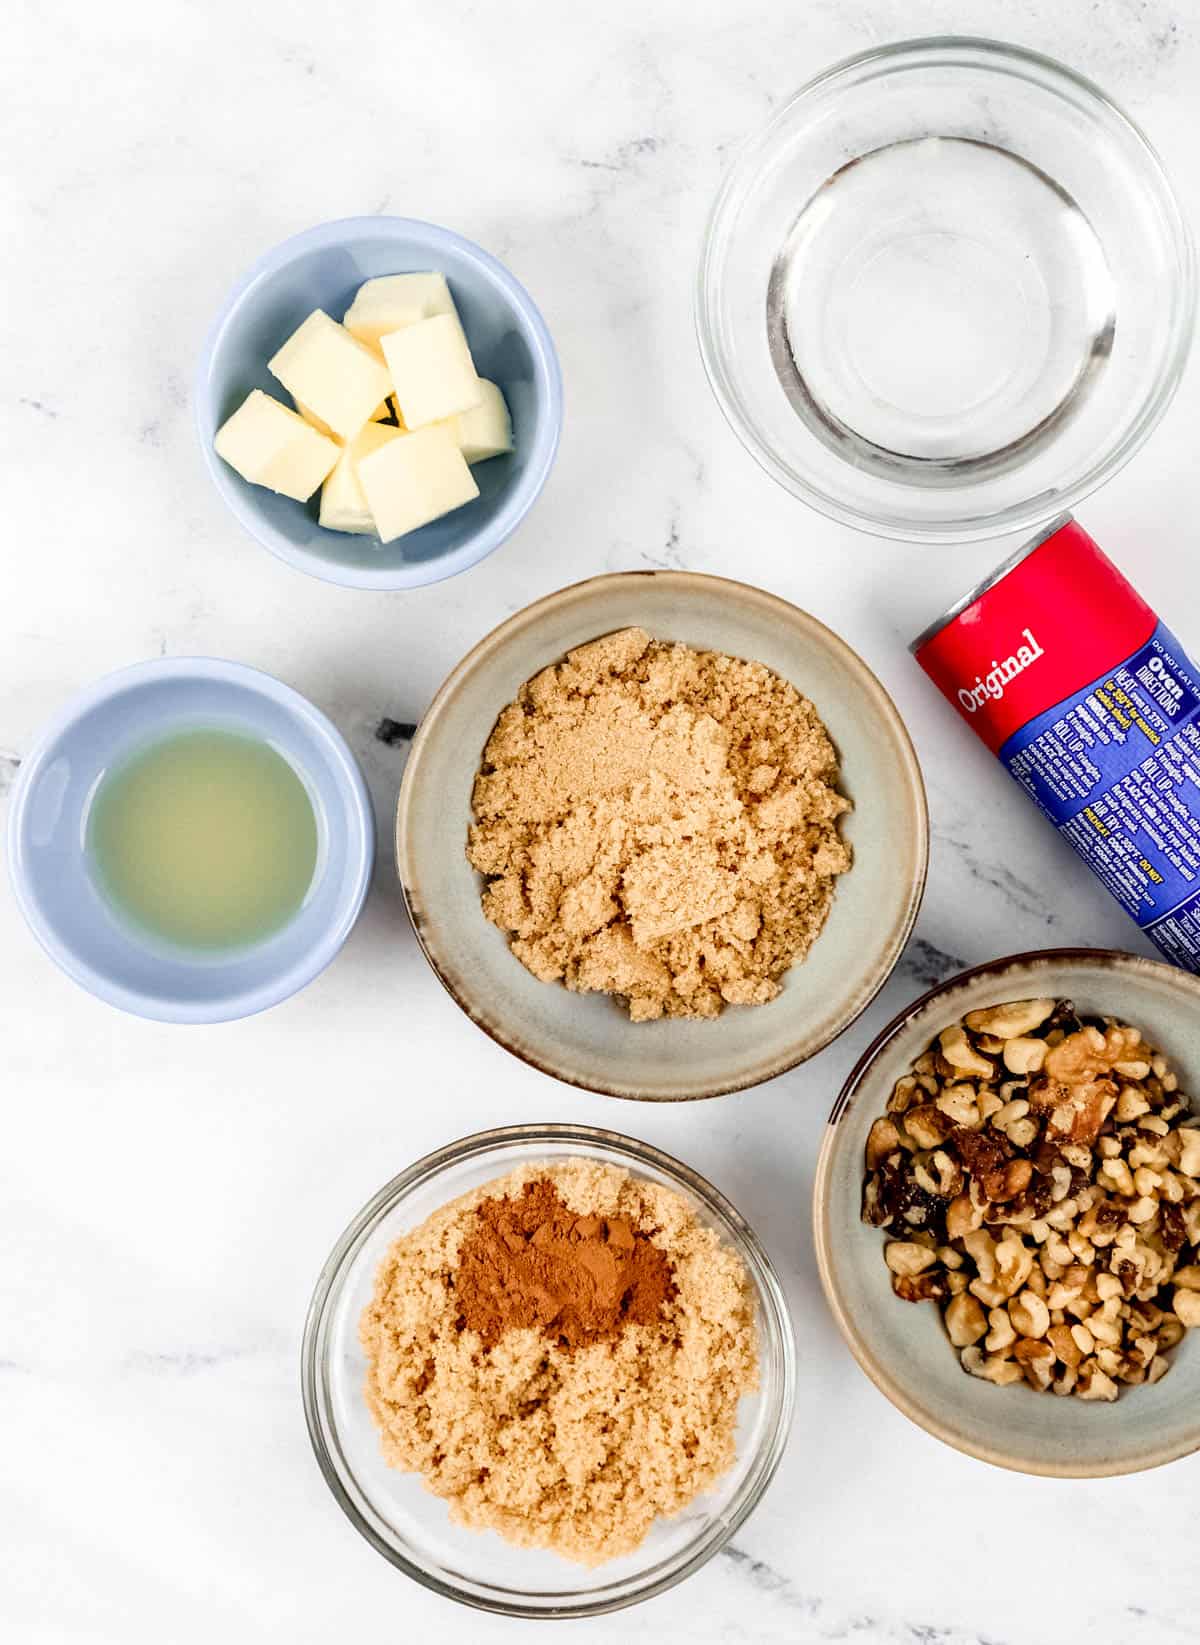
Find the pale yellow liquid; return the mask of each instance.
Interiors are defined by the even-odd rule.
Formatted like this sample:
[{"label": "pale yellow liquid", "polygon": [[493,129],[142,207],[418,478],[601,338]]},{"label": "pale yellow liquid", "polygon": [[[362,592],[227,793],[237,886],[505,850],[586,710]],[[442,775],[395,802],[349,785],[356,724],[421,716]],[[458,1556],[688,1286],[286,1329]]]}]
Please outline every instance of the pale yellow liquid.
[{"label": "pale yellow liquid", "polygon": [[178,947],[206,950],[246,947],[275,933],[298,911],[312,882],[319,847],[316,819],[308,791],[290,764],[266,743],[232,731],[195,729],[153,743],[105,774],[93,799],[87,825],[87,845],[98,884],[119,913],[146,932]]}]

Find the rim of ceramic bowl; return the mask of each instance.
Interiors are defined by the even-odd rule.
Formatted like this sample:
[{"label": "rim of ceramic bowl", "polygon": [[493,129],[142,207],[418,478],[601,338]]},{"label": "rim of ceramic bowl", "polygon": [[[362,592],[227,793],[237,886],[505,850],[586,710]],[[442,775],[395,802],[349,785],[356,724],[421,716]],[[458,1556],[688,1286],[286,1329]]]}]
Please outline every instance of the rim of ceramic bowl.
[{"label": "rim of ceramic bowl", "polygon": [[1200,979],[1164,962],[1120,950],[1080,947],[1064,947],[1017,952],[961,971],[923,993],[889,1022],[859,1057],[833,1104],[818,1154],[812,1198],[812,1228],[819,1275],[826,1300],[840,1332],[860,1368],[889,1402],[918,1427],[957,1451],[1009,1471],[1052,1478],[1099,1478],[1138,1473],[1200,1451],[1200,1417],[1198,1413],[1193,1439],[1182,1444],[1152,1447],[1128,1463],[1063,1466],[1034,1453],[1025,1454],[1010,1447],[971,1444],[934,1409],[912,1396],[870,1346],[842,1302],[835,1280],[831,1255],[835,1237],[829,1218],[829,1183],[840,1142],[840,1124],[859,1094],[863,1079],[899,1033],[947,993],[983,978],[999,977],[1015,967],[1060,966],[1081,971],[1103,969],[1135,975],[1151,974],[1179,991],[1183,1006],[1200,1010]]},{"label": "rim of ceramic bowl", "polygon": [[[887,43],[845,57],[808,80],[743,143],[722,179],[705,225],[694,294],[694,320],[701,360],[715,400],[730,429],[764,472],[794,496],[828,518],[883,539],[923,543],[974,542],[1037,528],[1055,515],[1070,510],[1112,478],[1138,452],[1162,419],[1178,388],[1188,361],[1196,312],[1196,254],[1190,227],[1160,155],[1141,126],[1090,78],[1050,55],[1010,42],[977,35],[938,34]],[[1178,267],[1177,309],[1167,364],[1135,423],[1121,443],[1071,485],[1042,502],[1035,495],[990,517],[965,517],[931,526],[915,521],[891,522],[844,503],[796,474],[778,458],[743,408],[743,396],[731,381],[717,342],[714,315],[719,278],[715,264],[724,218],[734,198],[745,188],[747,170],[804,102],[833,83],[875,65],[885,72],[907,57],[954,50],[977,53],[1012,75],[1027,67],[1056,78],[1092,102],[1103,116],[1131,137],[1156,181]]]},{"label": "rim of ceramic bowl", "polygon": [[[923,775],[910,735],[890,695],[863,659],[843,638],[802,608],[755,586],[706,573],[670,570],[639,570],[604,574],[577,582],[536,600],[496,626],[469,650],[440,686],[418,727],[404,771],[396,808],[395,864],[409,918],[422,952],[444,989],[478,1029],[525,1064],[562,1083],[593,1093],[628,1100],[668,1103],[705,1100],[756,1087],[808,1061],[833,1042],[862,1015],[886,983],[905,948],[919,913],[928,875],[929,819]],[[583,1080],[566,1068],[541,1063],[499,1024],[484,1019],[441,965],[427,938],[428,923],[414,885],[415,874],[408,828],[408,805],[416,783],[424,749],[435,734],[441,713],[465,680],[514,635],[537,625],[547,611],[586,597],[599,586],[632,579],[658,579],[683,591],[698,585],[718,585],[767,607],[789,626],[802,628],[826,649],[837,653],[875,701],[881,723],[889,732],[912,791],[920,857],[905,908],[866,983],[824,1033],[789,1050],[770,1065],[745,1077],[674,1096],[652,1096],[630,1085]]]},{"label": "rim of ceramic bowl", "polygon": [[[447,228],[423,220],[386,215],[369,215],[332,220],[293,235],[263,253],[233,286],[206,335],[195,376],[194,421],[205,466],[219,494],[245,531],[279,560],[320,580],[356,590],[397,591],[431,585],[469,569],[494,552],[516,529],[541,494],[556,456],[563,419],[563,388],[561,368],[549,328],[529,291],[503,263],[475,242]],[[439,247],[451,247],[477,264],[504,294],[524,332],[534,358],[540,408],[526,466],[499,511],[457,548],[432,559],[378,569],[343,565],[294,544],[259,515],[230,481],[229,474],[213,447],[210,429],[219,425],[209,381],[209,364],[233,315],[258,282],[305,252],[339,246],[353,233],[419,235],[435,257]]]},{"label": "rim of ceramic bowl", "polygon": [[[253,666],[218,658],[195,656],[145,660],[111,672],[77,692],[43,727],[31,752],[19,765],[10,806],[7,833],[8,873],[18,908],[41,947],[66,975],[98,999],[132,1015],[156,1021],[184,1024],[209,1024],[238,1020],[263,1012],[303,989],[328,967],[346,941],[361,912],[370,885],[375,849],[374,811],[364,779],[348,744],[328,717],[298,691]],[[307,954],[274,980],[206,1005],[168,1000],[123,987],[84,961],[44,918],[30,889],[30,875],[20,852],[26,813],[46,761],[63,735],[85,714],[131,687],[170,679],[219,680],[234,683],[283,707],[327,745],[361,827],[361,844],[351,893],[340,904],[337,918]]]},{"label": "rim of ceramic bowl", "polygon": [[[375,1193],[339,1237],[318,1276],[306,1318],[301,1347],[301,1388],[306,1424],[317,1464],[336,1502],[357,1531],[383,1558],[422,1586],[472,1609],[542,1621],[610,1614],[667,1591],[699,1569],[726,1545],[757,1505],[775,1476],[789,1437],[795,1410],[797,1361],[794,1331],[786,1296],[770,1256],[750,1224],[720,1190],[693,1168],[650,1144],[612,1130],[566,1123],[540,1122],[493,1128],[471,1134],[424,1155]],[[329,1417],[328,1330],[330,1316],[350,1267],[379,1224],[414,1189],[432,1183],[444,1170],[509,1145],[537,1146],[549,1143],[577,1145],[581,1154],[603,1148],[624,1156],[635,1173],[639,1165],[652,1167],[695,1198],[729,1237],[752,1280],[760,1314],[759,1351],[767,1335],[777,1350],[779,1367],[772,1420],[733,1504],[712,1522],[705,1537],[673,1568],[633,1592],[576,1600],[571,1595],[550,1607],[536,1607],[520,1596],[466,1590],[420,1567],[387,1541],[353,1493],[354,1479]]]}]

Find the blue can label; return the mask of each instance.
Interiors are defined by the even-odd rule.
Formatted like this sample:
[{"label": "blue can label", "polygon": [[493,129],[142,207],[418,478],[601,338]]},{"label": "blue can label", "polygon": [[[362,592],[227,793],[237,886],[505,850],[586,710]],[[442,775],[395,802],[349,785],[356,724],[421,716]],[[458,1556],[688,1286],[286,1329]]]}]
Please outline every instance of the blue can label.
[{"label": "blue can label", "polygon": [[1166,626],[1159,622],[1147,642],[1129,657],[1011,734],[998,751],[1011,773],[1170,962],[1200,974],[1200,674]]}]

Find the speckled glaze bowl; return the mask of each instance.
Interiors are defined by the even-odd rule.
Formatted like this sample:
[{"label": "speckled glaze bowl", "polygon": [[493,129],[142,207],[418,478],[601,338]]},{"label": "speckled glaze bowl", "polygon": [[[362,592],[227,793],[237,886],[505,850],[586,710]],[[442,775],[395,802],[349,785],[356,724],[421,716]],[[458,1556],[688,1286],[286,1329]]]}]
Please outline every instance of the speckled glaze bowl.
[{"label": "speckled glaze bowl", "polygon": [[[599,577],[561,590],[505,621],[474,648],[444,683],[421,724],[405,772],[397,812],[397,866],[415,931],[431,966],[464,1012],[509,1051],[560,1080],[605,1094],[653,1101],[709,1097],[754,1085],[797,1065],[829,1043],[865,1008],[889,975],[911,931],[925,883],[929,826],[921,774],[909,737],[891,700],[862,660],[837,636],[805,612],[763,591],[725,579],[685,572],[636,572]],[[854,866],[840,881],[827,923],[805,962],[786,973],[782,994],[765,1007],[730,1007],[715,1021],[666,1020],[634,1024],[613,999],[539,982],[514,958],[504,934],[485,920],[479,904],[483,881],[465,857],[473,780],[495,719],[527,679],[585,641],[637,624],[655,636],[762,661],[812,699],[839,750],[843,790],[854,802],[843,831],[854,852]]]},{"label": "speckled glaze bowl", "polygon": [[1160,1383],[1125,1389],[1114,1404],[1097,1404],[1036,1393],[1023,1384],[999,1388],[964,1373],[934,1308],[895,1299],[883,1255],[884,1235],[860,1220],[866,1136],[897,1081],[937,1032],[969,1011],[1028,996],[1069,998],[1081,1012],[1112,1015],[1135,1025],[1169,1058],[1194,1101],[1200,1091],[1200,979],[1153,960],[1108,950],[1064,949],[1017,955],[961,973],[920,998],[883,1030],[852,1071],[832,1111],[818,1161],[813,1204],[815,1244],[822,1282],[837,1324],[864,1372],[900,1411],[943,1442],[984,1461],[1021,1472],[1062,1478],[1118,1475],[1155,1467],[1200,1449],[1200,1335],[1189,1333],[1172,1353],[1173,1368]]}]

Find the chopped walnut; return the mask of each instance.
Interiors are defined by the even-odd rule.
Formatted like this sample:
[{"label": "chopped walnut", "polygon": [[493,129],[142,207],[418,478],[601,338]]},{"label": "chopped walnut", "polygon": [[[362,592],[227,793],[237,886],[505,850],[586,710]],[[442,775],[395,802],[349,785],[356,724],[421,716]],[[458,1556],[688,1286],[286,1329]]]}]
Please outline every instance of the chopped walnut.
[{"label": "chopped walnut", "polygon": [[1014,1040],[1030,1034],[1043,1025],[1055,1010],[1055,1002],[1048,999],[1031,999],[969,1012],[965,1019],[965,1027],[975,1033],[984,1033],[1004,1041]]},{"label": "chopped walnut", "polygon": [[944,1319],[951,1342],[958,1348],[971,1346],[987,1333],[988,1327],[987,1317],[978,1301],[968,1293],[964,1292],[952,1298],[945,1310]]},{"label": "chopped walnut", "polygon": [[1000,1386],[1024,1382],[1034,1390],[1108,1403],[1125,1387],[1157,1383],[1171,1368],[1167,1354],[1200,1319],[1200,1117],[1193,1117],[1168,1064],[1136,1028],[1112,1020],[1078,1016],[1071,1002],[1038,999],[1006,1002],[970,1013],[942,1030],[899,1082],[868,1136],[862,1219],[888,1233],[885,1255],[895,1293],[905,1301],[935,1300],[965,1371]]}]

